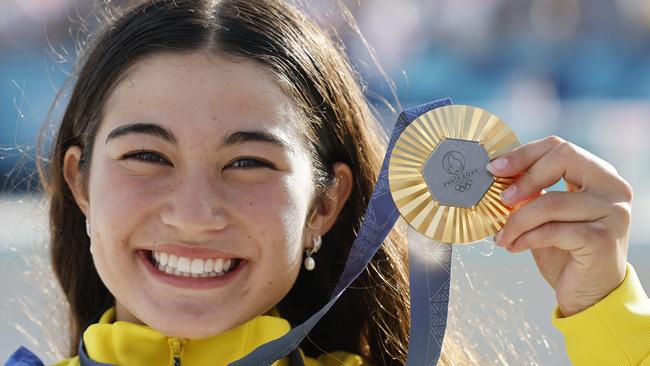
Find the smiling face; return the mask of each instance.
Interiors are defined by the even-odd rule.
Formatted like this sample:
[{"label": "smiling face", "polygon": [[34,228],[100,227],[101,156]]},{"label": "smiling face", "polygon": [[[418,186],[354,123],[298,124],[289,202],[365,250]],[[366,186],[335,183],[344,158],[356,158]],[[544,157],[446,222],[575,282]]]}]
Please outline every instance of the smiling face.
[{"label": "smiling face", "polygon": [[[311,242],[312,235],[323,234],[305,228],[309,208],[314,196],[313,167],[299,131],[300,117],[290,100],[261,67],[249,61],[233,62],[220,57],[199,52],[190,54],[167,54],[150,57],[137,63],[117,86],[104,107],[103,118],[95,138],[86,198],[73,183],[80,179],[77,167],[80,150],[75,145],[65,155],[66,180],[73,190],[77,202],[91,224],[91,251],[95,266],[103,282],[115,297],[118,319],[146,324],[168,335],[196,338],[216,334],[234,327],[271,309],[287,294],[299,273],[303,251]],[[229,262],[231,269],[227,273],[225,267]]]}]

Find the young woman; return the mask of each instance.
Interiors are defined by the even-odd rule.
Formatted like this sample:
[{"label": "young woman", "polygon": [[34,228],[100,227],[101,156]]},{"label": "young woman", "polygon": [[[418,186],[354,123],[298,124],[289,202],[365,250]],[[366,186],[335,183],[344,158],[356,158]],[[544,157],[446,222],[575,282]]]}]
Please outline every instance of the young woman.
[{"label": "young woman", "polygon": [[[83,55],[72,95],[60,125],[47,169],[40,170],[50,200],[51,254],[54,270],[71,307],[70,357],[57,365],[79,365],[78,346],[82,337],[88,357],[99,363],[126,365],[224,365],[238,359],[305,320],[325,303],[340,275],[374,185],[384,151],[378,127],[344,54],[323,32],[293,8],[276,0],[176,1],[147,0],[120,12],[98,33]],[[629,309],[632,303],[648,309],[647,299],[626,259],[632,190],[610,165],[568,142],[552,136],[525,145],[491,164],[490,170],[498,176],[522,175],[503,198],[507,204],[519,207],[495,240],[512,252],[531,249],[542,274],[556,291],[558,304],[554,322],[563,329],[574,365],[594,365],[594,359],[640,365],[648,345],[628,346],[630,336],[648,335],[648,318]],[[395,229],[361,275],[299,347],[307,365],[403,365],[406,358],[409,325],[407,249],[403,234]],[[459,340],[447,341],[441,365],[471,364]],[[562,176],[568,182],[569,192],[539,194]],[[580,339],[607,350],[573,344]],[[609,323],[615,319],[631,321],[630,325]]]}]

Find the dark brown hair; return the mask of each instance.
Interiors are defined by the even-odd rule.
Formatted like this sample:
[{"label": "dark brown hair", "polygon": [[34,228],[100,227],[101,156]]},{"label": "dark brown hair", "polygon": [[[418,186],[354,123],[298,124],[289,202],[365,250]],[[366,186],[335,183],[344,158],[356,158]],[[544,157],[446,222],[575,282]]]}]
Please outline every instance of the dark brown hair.
[{"label": "dark brown hair", "polygon": [[[74,356],[82,332],[107,308],[114,305],[114,300],[95,270],[84,225],[84,218],[63,178],[63,156],[73,144],[82,148],[79,166],[86,184],[95,134],[102,119],[102,109],[108,97],[127,69],[138,61],[158,53],[207,51],[218,55],[254,61],[270,72],[284,91],[301,110],[306,120],[304,134],[317,168],[314,177],[317,187],[326,187],[332,180],[331,165],[342,161],[350,166],[354,178],[352,192],[333,228],[323,238],[323,246],[316,256],[318,267],[313,273],[302,270],[290,293],[277,305],[280,313],[294,326],[302,322],[326,302],[338,280],[359,227],[380,167],[385,141],[341,46],[329,38],[320,28],[291,6],[276,0],[230,0],[218,1],[182,0],[157,1],[149,0],[121,9],[112,9],[112,16],[92,40],[80,60],[71,95],[54,141],[47,166],[38,161],[38,170],[50,203],[51,257],[53,268],[70,306],[71,335],[70,354]],[[402,230],[394,230],[366,269],[300,345],[307,355],[314,356],[327,352],[339,350],[355,353],[378,365],[400,365],[405,363],[409,323],[409,300],[406,244]]]}]

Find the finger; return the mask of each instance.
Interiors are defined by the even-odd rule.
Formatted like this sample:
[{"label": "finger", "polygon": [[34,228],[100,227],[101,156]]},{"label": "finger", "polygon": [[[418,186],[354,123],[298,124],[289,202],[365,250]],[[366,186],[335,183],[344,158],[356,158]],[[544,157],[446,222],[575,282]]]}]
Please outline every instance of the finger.
[{"label": "finger", "polygon": [[534,194],[530,195],[527,197],[523,197],[519,199],[515,203],[511,205],[507,204],[511,209],[511,211],[517,210],[524,205],[542,195],[548,192],[544,189],[540,190],[542,191],[537,192]]},{"label": "finger", "polygon": [[611,195],[619,197],[624,190],[624,185],[620,177],[612,174],[610,170],[604,166],[604,162],[585,150],[566,141],[556,146],[533,162],[531,166],[523,168],[527,170],[507,189],[502,194],[502,201],[511,206],[515,205],[518,201],[537,193],[540,189],[547,188],[563,178],[577,190],[590,191],[595,191],[603,195]]},{"label": "finger", "polygon": [[493,175],[501,177],[513,177],[525,170],[547,153],[565,141],[557,136],[551,136],[546,138],[530,142],[520,146],[494,160],[488,164],[487,168]]},{"label": "finger", "polygon": [[519,236],[507,250],[513,253],[517,253],[529,249],[534,249],[554,247],[571,252],[574,258],[579,258],[581,254],[593,253],[598,250],[610,240],[605,226],[601,222],[597,221],[595,222],[549,222],[542,225]]},{"label": "finger", "polygon": [[510,246],[520,235],[548,222],[572,222],[595,221],[607,216],[611,211],[611,204],[600,197],[584,192],[559,192],[555,191],[543,194],[523,205],[517,210],[511,213],[502,230],[494,239],[498,246]]}]

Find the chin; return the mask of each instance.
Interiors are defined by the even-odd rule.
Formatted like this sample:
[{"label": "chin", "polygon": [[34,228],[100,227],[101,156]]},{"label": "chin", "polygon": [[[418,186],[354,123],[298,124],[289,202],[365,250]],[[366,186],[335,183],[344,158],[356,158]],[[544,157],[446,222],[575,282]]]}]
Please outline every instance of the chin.
[{"label": "chin", "polygon": [[178,312],[172,312],[167,315],[162,314],[158,317],[150,322],[144,322],[149,326],[154,329],[167,336],[194,339],[207,338],[224,332],[236,327],[246,321],[239,322],[233,317],[225,317],[231,321],[223,321],[221,316],[212,309],[210,318],[198,316],[191,316],[192,312],[183,312],[183,316],[178,316]]}]

